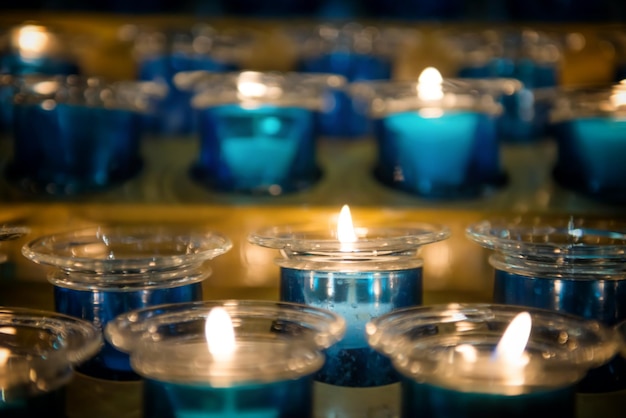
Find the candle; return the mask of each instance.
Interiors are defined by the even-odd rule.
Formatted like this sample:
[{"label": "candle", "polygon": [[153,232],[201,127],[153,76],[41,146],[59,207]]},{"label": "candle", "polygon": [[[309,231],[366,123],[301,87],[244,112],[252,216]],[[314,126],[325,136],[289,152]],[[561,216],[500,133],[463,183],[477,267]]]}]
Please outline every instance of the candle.
[{"label": "candle", "polygon": [[[495,269],[494,291],[493,298],[496,303],[528,306],[564,312],[612,325],[626,319],[626,280],[624,276],[624,251],[626,247],[626,227],[618,222],[586,219],[544,219],[532,219],[485,221],[469,226],[467,230],[468,237],[485,247],[497,251],[488,260]],[[605,366],[591,371],[578,387],[578,392],[600,396],[626,389],[626,360],[618,357]]]},{"label": "candle", "polygon": [[94,326],[87,322],[55,313],[29,309],[0,307],[0,415],[9,418],[48,416],[55,417],[65,416],[64,405],[64,387],[72,377],[73,367],[94,355],[98,350],[102,342],[101,334]]},{"label": "candle", "polygon": [[451,304],[426,307],[416,307],[395,311],[375,319],[367,325],[368,341],[372,347],[391,358],[394,365],[403,376],[403,406],[401,418],[424,417],[470,418],[548,416],[575,417],[575,385],[590,368],[603,364],[616,354],[617,344],[614,332],[596,322],[550,311],[501,305],[470,304],[466,305]]},{"label": "candle", "polygon": [[73,44],[68,36],[45,26],[33,23],[28,23],[12,28],[8,35],[9,46],[0,57],[0,73],[6,73],[15,75],[34,74],[45,74],[49,75],[66,74],[79,74],[79,69],[76,59],[73,55]]},{"label": "candle", "polygon": [[498,141],[495,135],[495,118],[501,109],[495,98],[519,88],[519,84],[513,80],[496,80],[482,84],[457,80],[444,80],[435,68],[424,69],[417,83],[407,82],[386,82],[356,83],[352,88],[353,95],[367,102],[375,125],[375,135],[378,146],[378,158],[375,170],[376,177],[385,185],[425,197],[436,198],[454,198],[478,196],[489,192],[506,182],[506,177],[500,166]]},{"label": "candle", "polygon": [[191,104],[199,110],[200,150],[198,158],[192,169],[192,176],[199,182],[214,190],[257,194],[276,195],[301,190],[311,186],[320,178],[321,173],[316,160],[316,135],[314,123],[314,111],[323,107],[322,94],[330,87],[344,84],[342,77],[330,75],[311,75],[295,73],[267,73],[246,71],[239,73],[213,74],[206,72],[179,73],[175,80],[179,88],[198,91]]},{"label": "candle", "polygon": [[[173,227],[126,226],[119,227],[87,229],[39,237],[24,246],[22,251],[25,256],[36,263],[54,267],[47,278],[54,286],[55,307],[58,312],[89,320],[102,329],[114,317],[130,310],[167,303],[184,302],[202,299],[202,281],[209,275],[210,270],[203,268],[203,263],[228,251],[232,245],[228,239],[216,233],[198,228],[191,230]],[[101,351],[90,361],[81,366],[79,370],[87,375],[110,380],[134,380],[139,378],[131,369],[127,355],[117,350],[111,344],[105,344]]]},{"label": "candle", "polygon": [[[299,28],[287,32],[297,46],[296,71],[316,73],[329,73],[341,75],[351,82],[370,80],[387,80],[391,78],[394,66],[395,57],[402,50],[409,49],[418,39],[417,32],[395,28],[379,28],[372,26],[364,26],[354,23],[342,24],[327,24],[305,29]],[[328,105],[325,111],[317,115],[320,135],[338,138],[359,138],[371,133],[371,123],[366,113],[358,103],[354,102],[344,89],[331,89],[326,98]]]},{"label": "candle", "polygon": [[138,123],[139,114],[149,110],[150,100],[162,93],[158,86],[149,83],[129,82],[108,83],[100,79],[73,76],[63,77],[46,77],[30,76],[18,80],[14,98],[13,119],[13,154],[6,171],[8,179],[25,192],[58,195],[71,195],[99,190],[122,182],[134,176],[141,168],[139,145],[140,133]]},{"label": "candle", "polygon": [[168,86],[168,95],[158,102],[154,113],[144,116],[142,121],[144,129],[149,132],[162,135],[182,135],[197,132],[197,118],[190,104],[191,96],[189,92],[178,89],[174,82],[174,75],[182,71],[196,71],[200,70],[217,72],[232,71],[238,69],[254,46],[256,37],[253,32],[241,30],[234,31],[218,30],[206,24],[196,24],[190,28],[166,31],[131,26],[133,35],[134,52],[138,63],[137,73],[140,80],[162,82]]},{"label": "candle", "polygon": [[445,46],[452,49],[460,65],[457,76],[472,78],[514,78],[523,82],[524,88],[511,95],[502,96],[501,100],[504,110],[498,121],[498,134],[503,141],[527,142],[543,138],[547,135],[550,102],[545,89],[558,85],[559,68],[562,58],[562,47],[557,37],[531,30],[525,29],[520,31],[510,30],[492,30],[476,33],[445,32],[441,35]]},{"label": "candle", "polygon": [[106,338],[119,349],[129,352],[134,369],[146,379],[144,397],[144,416],[150,418],[178,417],[183,418],[304,418],[311,417],[312,389],[312,374],[321,367],[324,360],[320,350],[333,344],[343,333],[346,324],[339,316],[327,311],[302,305],[263,301],[207,301],[192,303],[167,305],[130,312],[120,316],[106,326]]},{"label": "candle", "polygon": [[[339,343],[327,350],[327,362],[316,376],[320,390],[328,393],[328,398],[321,399],[321,415],[349,413],[353,416],[366,416],[381,407],[398,408],[393,403],[386,404],[390,398],[386,393],[397,389],[398,377],[387,359],[370,349],[365,338],[365,324],[370,320],[394,309],[422,304],[422,260],[416,257],[417,250],[423,245],[445,239],[450,235],[447,228],[425,224],[417,224],[358,227],[353,226],[347,205],[340,214],[336,230],[313,225],[307,226],[287,226],[270,228],[251,234],[249,239],[253,244],[281,250],[283,257],[277,261],[280,268],[280,299],[331,310],[345,318],[347,325],[345,336]],[[356,389],[382,388],[375,392]]]},{"label": "candle", "polygon": [[558,155],[554,170],[554,177],[559,184],[571,190],[585,194],[597,199],[617,203],[626,203],[626,185],[620,179],[626,176],[626,169],[620,156],[626,154],[626,145],[623,140],[626,129],[626,81],[612,86],[593,88],[580,88],[564,89],[556,93],[554,108],[551,113],[551,119],[555,126],[554,133],[558,147]]}]

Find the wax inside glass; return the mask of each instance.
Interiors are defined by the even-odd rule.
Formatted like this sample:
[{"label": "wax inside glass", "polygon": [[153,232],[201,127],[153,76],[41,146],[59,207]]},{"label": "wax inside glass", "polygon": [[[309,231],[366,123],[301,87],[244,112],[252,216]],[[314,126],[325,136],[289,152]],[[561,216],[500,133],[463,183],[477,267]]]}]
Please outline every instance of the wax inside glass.
[{"label": "wax inside glass", "polygon": [[326,362],[315,377],[317,381],[340,386],[357,387],[370,387],[386,385],[397,382],[398,377],[389,360],[369,347],[366,340],[365,325],[372,319],[395,309],[422,304],[422,268],[415,268],[391,271],[357,271],[353,272],[302,270],[282,267],[281,271],[280,288],[280,300],[299,303],[330,310],[342,316],[346,321],[346,334],[337,344],[326,350]]},{"label": "wax inside glass", "polygon": [[265,105],[253,108],[232,104],[199,109],[201,145],[200,153],[192,171],[195,178],[213,188],[219,190],[271,194],[279,194],[296,191],[310,186],[321,176],[316,160],[314,114],[311,110],[304,108]]}]

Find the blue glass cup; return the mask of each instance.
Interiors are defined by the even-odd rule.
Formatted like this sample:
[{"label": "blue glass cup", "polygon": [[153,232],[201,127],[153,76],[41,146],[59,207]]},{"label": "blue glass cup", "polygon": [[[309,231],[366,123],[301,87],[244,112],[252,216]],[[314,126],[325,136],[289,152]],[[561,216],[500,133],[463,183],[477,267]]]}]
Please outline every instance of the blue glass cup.
[{"label": "blue glass cup", "polygon": [[175,77],[179,88],[196,92],[191,105],[198,110],[200,143],[199,155],[191,170],[191,175],[195,180],[213,190],[254,194],[277,195],[302,190],[313,185],[321,176],[316,157],[317,133],[314,120],[316,112],[324,107],[323,96],[327,88],[341,86],[345,82],[341,76],[316,74],[259,72],[246,71],[239,73],[219,73],[200,72],[180,73]]},{"label": "blue glass cup", "polygon": [[56,76],[50,77],[26,76],[16,80],[15,93],[13,99],[13,152],[5,173],[12,183],[27,193],[58,195],[71,195],[97,191],[124,182],[137,174],[143,165],[139,152],[140,139],[139,114],[149,111],[153,100],[163,94],[163,88],[153,83],[139,82],[121,82],[109,83],[97,78],[72,76]]},{"label": "blue glass cup", "polygon": [[[518,81],[506,79],[484,81],[474,80],[447,79],[438,84],[396,81],[355,83],[351,87],[352,95],[369,107],[370,116],[374,121],[376,142],[378,151],[374,175],[384,185],[426,198],[443,199],[474,198],[489,193],[506,184],[507,177],[500,164],[500,145],[496,132],[496,123],[502,108],[499,102],[501,96],[515,93],[520,85]],[[427,97],[431,88],[435,88],[436,97]]]},{"label": "blue glass cup", "polygon": [[154,418],[167,418],[183,416],[224,417],[256,417],[312,418],[313,391],[312,376],[324,363],[323,349],[335,343],[344,332],[345,323],[339,316],[331,312],[302,305],[265,301],[236,301],[232,300],[174,304],[133,311],[120,316],[106,326],[106,337],[116,348],[130,353],[133,369],[144,378],[144,416]]},{"label": "blue glass cup", "polygon": [[502,97],[503,112],[498,121],[498,135],[504,141],[525,143],[544,138],[549,134],[549,112],[551,103],[544,90],[557,86],[558,82],[563,48],[559,39],[544,33],[527,29],[523,30],[503,29],[469,33],[463,32],[445,32],[440,35],[444,46],[450,48],[458,65],[457,75],[462,78],[513,78],[522,82],[524,87],[514,94]]},{"label": "blue glass cup", "polygon": [[[300,28],[287,31],[296,46],[297,56],[296,71],[312,73],[325,73],[342,75],[349,83],[368,80],[386,80],[391,79],[397,56],[413,48],[419,39],[417,31],[390,27],[380,28],[352,23],[346,24],[326,24],[305,29]],[[319,133],[323,136],[342,138],[360,138],[372,133],[371,122],[363,108],[353,101],[348,93],[342,89],[330,89],[326,96],[327,105],[325,111],[318,114]]]},{"label": "blue glass cup", "polygon": [[436,418],[451,417],[484,418],[543,416],[575,417],[576,407],[575,387],[588,371],[609,361],[617,351],[617,338],[609,327],[578,317],[546,310],[494,304],[450,304],[408,308],[392,312],[371,321],[367,326],[368,342],[375,349],[392,360],[395,367],[402,375],[402,418],[425,416]]},{"label": "blue glass cup", "polygon": [[611,203],[621,204],[626,203],[626,185],[623,180],[626,176],[626,167],[621,156],[626,155],[626,143],[624,139],[626,132],[626,84],[598,87],[563,88],[556,91],[553,108],[550,115],[558,148],[557,159],[553,172],[553,176],[557,183],[566,188],[586,195],[594,199]]},{"label": "blue glass cup", "polygon": [[102,336],[98,329],[88,322],[71,317],[52,312],[21,308],[0,307],[0,394],[0,416],[10,418],[23,418],[44,416],[65,417],[65,387],[72,378],[75,366],[80,364],[96,354],[102,343]]},{"label": "blue glass cup", "polygon": [[[428,224],[384,225],[358,226],[354,228],[357,238],[355,242],[345,243],[338,240],[339,232],[328,225],[299,225],[272,227],[250,234],[249,241],[257,245],[280,250],[283,257],[276,261],[280,268],[280,300],[299,303],[330,310],[342,316],[346,321],[346,333],[342,340],[326,351],[327,361],[315,377],[320,393],[325,393],[321,406],[324,416],[347,414],[351,416],[366,416],[382,409],[393,410],[397,408],[389,394],[397,390],[398,376],[387,359],[374,351],[367,344],[364,325],[370,320],[393,310],[422,303],[422,259],[416,256],[418,249],[424,245],[446,239],[449,235],[448,228]],[[366,393],[370,393],[369,398],[362,398]]]},{"label": "blue glass cup", "polygon": [[[228,251],[232,245],[227,238],[202,228],[189,229],[176,227],[136,226],[102,227],[40,237],[25,245],[22,251],[26,257],[36,263],[53,267],[47,277],[54,287],[55,308],[58,312],[87,320],[102,330],[110,320],[127,311],[167,303],[186,302],[202,300],[202,281],[209,276],[210,270],[202,265],[207,261]],[[107,343],[95,357],[80,367],[79,371],[90,376],[110,380],[135,380],[139,377],[132,371],[128,356]]]},{"label": "blue glass cup", "polygon": [[[626,273],[624,253],[626,249],[626,225],[617,221],[585,219],[537,217],[527,219],[484,221],[471,225],[467,229],[467,236],[486,248],[495,250],[488,260],[495,270],[493,300],[498,303],[533,307],[568,313],[610,325],[626,320]],[[626,360],[616,356],[607,366],[592,370],[576,389],[581,393],[606,394],[626,389]]]},{"label": "blue glass cup", "polygon": [[183,135],[197,132],[197,118],[195,112],[190,105],[191,93],[178,88],[174,82],[175,74],[185,71],[204,71],[221,72],[237,70],[246,59],[254,47],[257,36],[254,32],[241,30],[218,30],[206,24],[195,24],[191,28],[162,30],[135,27],[132,37],[135,58],[137,62],[137,76],[140,80],[164,83],[168,88],[168,94],[156,104],[155,111],[142,117],[142,126],[147,132],[160,135]]}]

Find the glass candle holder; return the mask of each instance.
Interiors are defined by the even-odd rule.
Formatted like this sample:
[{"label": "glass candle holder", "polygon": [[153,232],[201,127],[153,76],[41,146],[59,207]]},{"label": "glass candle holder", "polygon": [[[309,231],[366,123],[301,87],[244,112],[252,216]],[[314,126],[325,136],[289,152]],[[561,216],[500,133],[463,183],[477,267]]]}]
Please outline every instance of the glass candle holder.
[{"label": "glass candle holder", "polygon": [[[0,226],[0,244],[5,241],[9,241],[17,239],[22,237],[30,232],[30,230],[28,227],[20,226]],[[7,255],[0,251],[0,263],[4,263],[7,259]]]},{"label": "glass candle holder", "polygon": [[142,166],[139,150],[140,133],[139,116],[141,112],[149,111],[152,100],[164,92],[162,88],[154,83],[130,82],[109,83],[97,78],[86,78],[74,76],[44,77],[33,76],[18,79],[15,89],[13,115],[13,156],[5,172],[8,179],[24,191],[31,193],[59,195],[71,195],[99,190],[122,182],[136,175]]},{"label": "glass candle holder", "polygon": [[425,71],[417,82],[379,82],[355,83],[352,87],[352,94],[368,106],[371,117],[374,121],[378,155],[374,173],[380,182],[390,187],[428,198],[444,199],[476,197],[490,192],[506,183],[506,175],[500,166],[500,147],[496,132],[496,122],[502,108],[498,102],[500,96],[513,93],[521,87],[518,81],[507,79],[484,81],[442,80],[424,81],[422,76],[432,74]]},{"label": "glass candle holder", "polygon": [[239,69],[254,47],[257,36],[254,32],[241,30],[219,30],[206,24],[197,24],[189,28],[184,28],[159,30],[130,26],[125,29],[126,37],[132,37],[134,45],[134,53],[137,64],[137,75],[140,80],[165,83],[169,89],[167,95],[156,104],[154,112],[141,118],[143,127],[149,133],[164,135],[179,135],[197,132],[197,118],[190,104],[192,93],[178,89],[174,82],[174,75],[183,71],[209,71],[218,72],[231,71]]},{"label": "glass candle holder", "polygon": [[554,125],[554,134],[558,147],[557,161],[553,173],[555,180],[562,186],[596,199],[614,203],[626,203],[626,185],[621,180],[626,174],[626,169],[620,156],[626,154],[626,145],[623,140],[626,129],[626,84],[618,84],[612,86],[583,88],[565,88],[557,91],[550,119]]},{"label": "glass candle holder", "polygon": [[[166,305],[127,313],[110,322],[106,329],[107,339],[119,349],[129,352],[134,370],[145,378],[144,395],[144,416],[154,418],[203,416],[201,417],[274,417],[295,418],[312,417],[312,377],[325,361],[321,350],[333,344],[344,332],[345,323],[339,316],[327,311],[302,305],[263,301],[206,301],[195,303]],[[220,347],[220,343],[226,343],[227,347]]]},{"label": "glass candle holder", "polygon": [[[450,236],[447,228],[426,224],[408,224],[404,225],[373,225],[353,228],[358,240],[348,243],[339,242],[338,232],[325,225],[299,225],[268,228],[249,235],[249,240],[254,244],[280,250],[283,257],[276,261],[280,268],[280,300],[301,303],[330,310],[345,318],[347,326],[344,338],[326,351],[327,359],[325,365],[316,375],[316,380],[321,383],[320,390],[328,392],[327,406],[322,406],[325,415],[367,416],[379,408],[395,408],[391,404],[385,405],[387,398],[385,394],[399,379],[387,359],[374,351],[366,343],[365,324],[371,319],[393,310],[422,303],[422,260],[415,255],[421,246],[442,240]],[[378,391],[356,391],[352,388],[382,388]]]},{"label": "glass candle holder", "polygon": [[524,87],[512,95],[502,96],[503,114],[498,120],[498,135],[503,141],[528,142],[543,138],[548,134],[550,101],[544,90],[554,87],[558,84],[560,67],[562,60],[562,46],[558,38],[537,31],[526,29],[522,30],[504,29],[478,32],[447,32],[443,34],[444,46],[451,49],[459,65],[457,76],[464,78],[513,78],[522,82]]},{"label": "glass candle holder", "polygon": [[[410,30],[390,27],[380,28],[353,23],[343,24],[328,24],[305,28],[292,29],[288,34],[296,46],[297,54],[296,70],[301,72],[338,74],[346,78],[347,82],[354,82],[368,80],[383,80],[391,78],[395,64],[396,56],[410,48],[418,42],[418,32]],[[327,105],[326,110],[318,114],[318,127],[321,135],[340,138],[359,138],[371,133],[371,123],[365,110],[354,102],[344,89],[330,89],[326,96]]]},{"label": "glass candle holder", "polygon": [[[564,312],[612,325],[626,319],[626,271],[624,267],[626,244],[626,226],[618,222],[586,219],[537,218],[531,220],[521,219],[513,221],[485,221],[469,226],[467,230],[468,237],[483,246],[496,251],[488,260],[495,270],[493,301],[499,303],[535,307]],[[626,388],[626,361],[617,357],[609,366],[592,371],[579,387],[580,392],[610,392]]]},{"label": "glass candle holder", "polygon": [[51,75],[67,75],[80,73],[76,53],[77,41],[67,34],[49,27],[33,22],[27,22],[22,25],[9,28],[0,38],[4,46],[0,51],[0,73],[16,75],[36,74]]},{"label": "glass candle holder", "polygon": [[[202,282],[210,273],[210,269],[203,266],[204,262],[228,251],[232,245],[230,240],[216,233],[198,228],[191,230],[173,227],[121,226],[95,228],[44,236],[34,240],[24,246],[22,252],[26,257],[36,263],[54,267],[47,277],[54,286],[55,307],[58,312],[81,318],[92,322],[102,330],[113,317],[128,311],[160,304],[202,300]],[[79,368],[84,374],[110,380],[133,380],[139,378],[131,369],[127,355],[117,350],[109,344],[105,344],[97,356]]]},{"label": "glass candle holder", "polygon": [[178,73],[175,83],[182,89],[197,91],[191,104],[199,111],[200,153],[191,173],[196,180],[214,190],[258,194],[277,195],[304,189],[314,184],[322,176],[316,160],[316,131],[314,121],[314,112],[323,108],[323,95],[327,88],[341,86],[344,82],[343,77],[331,75],[314,75],[297,73],[247,72],[217,74],[205,72]]},{"label": "glass candle holder", "polygon": [[525,308],[502,305],[451,304],[398,310],[375,319],[367,325],[368,340],[372,347],[392,359],[394,365],[403,376],[403,404],[401,417],[464,417],[471,418],[547,416],[575,417],[575,386],[590,368],[601,366],[615,355],[617,348],[615,334],[608,328],[596,322],[560,313],[530,308],[518,317]]},{"label": "glass candle holder", "polygon": [[64,387],[71,380],[74,366],[83,362],[95,354],[102,344],[101,334],[92,324],[78,319],[55,313],[29,309],[0,307],[0,394],[0,415],[9,418],[45,417],[65,417],[65,406]]}]

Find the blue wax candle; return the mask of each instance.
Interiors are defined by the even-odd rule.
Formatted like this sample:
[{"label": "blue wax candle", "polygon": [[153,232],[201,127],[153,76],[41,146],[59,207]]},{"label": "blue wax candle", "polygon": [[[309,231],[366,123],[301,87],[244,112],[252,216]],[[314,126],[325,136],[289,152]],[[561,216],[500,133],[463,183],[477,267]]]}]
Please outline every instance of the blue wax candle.
[{"label": "blue wax candle", "polygon": [[141,168],[141,159],[139,155],[139,125],[138,114],[130,110],[101,108],[61,103],[55,103],[51,100],[36,104],[15,104],[14,109],[14,147],[12,159],[7,170],[7,177],[20,187],[30,192],[53,194],[72,194],[97,190],[125,181],[135,175]]},{"label": "blue wax candle", "polygon": [[199,109],[201,147],[199,157],[192,171],[195,178],[210,187],[219,190],[269,194],[273,195],[300,190],[310,186],[321,176],[316,160],[314,117],[313,111],[305,108],[272,106],[268,105],[252,108],[232,104]]},{"label": "blue wax candle", "polygon": [[[202,300],[202,283],[193,283],[176,287],[156,288],[148,288],[140,290],[77,290],[58,286],[54,286],[55,311],[83,319],[95,323],[102,331],[108,322],[124,312],[156,305],[197,301]],[[87,375],[108,380],[136,380],[140,378],[131,368],[128,354],[119,351],[106,341],[100,352],[90,360],[76,369]]]},{"label": "blue wax candle", "polygon": [[167,135],[187,134],[197,131],[197,117],[190,104],[192,94],[186,91],[182,91],[177,88],[173,81],[175,74],[182,71],[192,71],[203,70],[217,72],[236,70],[237,65],[202,55],[192,55],[180,53],[173,53],[169,55],[163,55],[143,58],[139,63],[138,76],[140,80],[164,82],[168,87],[168,95],[158,102],[153,113],[142,117],[142,127],[148,132]]},{"label": "blue wax candle", "polygon": [[32,395],[13,400],[0,397],[0,415],[4,418],[25,418],[42,417],[61,418],[65,417],[65,392],[64,388],[54,390],[36,395]]},{"label": "blue wax candle", "polygon": [[425,117],[416,111],[391,113],[374,121],[379,152],[376,174],[381,181],[389,186],[427,197],[442,197],[447,198],[480,195],[491,187],[502,182],[503,175],[499,164],[499,149],[494,132],[494,119],[486,114],[468,111],[448,111],[439,117]]},{"label": "blue wax candle", "polygon": [[422,268],[414,268],[402,270],[368,272],[316,271],[286,268],[281,268],[280,299],[284,301],[300,303],[329,310],[342,316],[346,321],[346,332],[343,339],[326,351],[326,363],[316,375],[316,380],[333,385],[353,387],[369,387],[386,385],[398,381],[398,376],[388,359],[370,348],[366,341],[365,326],[368,321],[392,310],[404,307],[419,305],[422,301]]},{"label": "blue wax candle", "polygon": [[165,382],[147,378],[144,383],[144,416],[151,418],[281,418],[307,418],[312,416],[312,376],[304,376],[297,379],[255,384],[248,384],[230,387],[213,387],[201,384],[189,384]]},{"label": "blue wax candle", "polygon": [[571,418],[575,417],[575,389],[573,385],[562,388],[550,389],[539,389],[533,392],[516,395],[506,395],[486,393],[465,392],[425,383],[419,383],[409,378],[403,378],[402,393],[403,400],[401,418],[408,418],[426,417],[431,418],[496,418],[509,417],[513,418],[544,417],[556,417]]},{"label": "blue wax candle", "polygon": [[554,131],[558,146],[558,155],[554,173],[555,178],[559,184],[572,190],[586,194],[598,199],[611,202],[622,203],[626,202],[626,185],[623,180],[626,176],[626,167],[623,163],[623,155],[626,155],[626,120],[608,115],[596,117],[580,117],[563,121],[555,126]]},{"label": "blue wax candle", "polygon": [[[301,58],[296,65],[298,71],[306,72],[339,74],[343,76],[350,82],[369,80],[383,80],[391,78],[392,68],[391,58],[387,56],[349,52],[337,51]],[[320,135],[338,137],[360,137],[371,132],[371,124],[365,110],[355,102],[344,91],[335,89],[328,92],[327,97],[326,110],[318,115]]]}]

